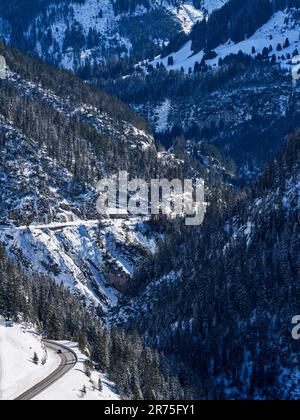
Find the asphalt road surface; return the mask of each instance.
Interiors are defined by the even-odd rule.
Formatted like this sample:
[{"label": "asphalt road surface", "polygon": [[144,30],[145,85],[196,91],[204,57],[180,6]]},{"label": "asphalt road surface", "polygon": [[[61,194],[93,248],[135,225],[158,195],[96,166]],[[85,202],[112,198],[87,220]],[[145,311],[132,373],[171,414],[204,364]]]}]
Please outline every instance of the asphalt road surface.
[{"label": "asphalt road surface", "polygon": [[71,350],[63,345],[52,342],[53,341],[43,340],[46,347],[56,352],[62,351],[59,355],[61,359],[61,362],[59,367],[45,379],[15,399],[15,400],[24,401],[31,400],[38,395],[51,386],[61,378],[67,373],[74,368],[78,361],[76,354]]}]

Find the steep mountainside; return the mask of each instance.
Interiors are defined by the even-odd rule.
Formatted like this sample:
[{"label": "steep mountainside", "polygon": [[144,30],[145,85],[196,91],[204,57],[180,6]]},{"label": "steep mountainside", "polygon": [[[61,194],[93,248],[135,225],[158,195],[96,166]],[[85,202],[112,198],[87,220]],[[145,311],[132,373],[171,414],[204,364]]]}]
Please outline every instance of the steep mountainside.
[{"label": "steep mountainside", "polygon": [[231,0],[221,8],[213,12],[208,19],[194,25],[190,35],[174,38],[159,57],[152,61],[146,60],[141,62],[125,77],[116,77],[115,73],[110,74],[93,69],[82,75],[121,98],[146,118],[156,133],[156,139],[167,148],[172,147],[180,134],[187,140],[186,151],[190,154],[195,146],[204,143],[211,143],[219,149],[223,155],[233,160],[243,181],[251,180],[261,171],[265,164],[271,161],[281,149],[285,136],[297,126],[299,107],[299,83],[296,82],[299,57],[299,16],[300,4],[298,0],[287,2],[283,1]]},{"label": "steep mountainside", "polygon": [[124,104],[92,86],[83,82],[68,72],[56,69],[37,60],[29,58],[1,44],[0,52],[6,59],[8,67],[7,78],[0,81],[0,137],[1,161],[0,172],[1,194],[0,217],[0,238],[5,245],[10,256],[22,263],[27,270],[53,276],[55,280],[71,287],[79,297],[85,297],[105,311],[111,306],[116,304],[119,296],[125,289],[139,260],[154,252],[161,237],[162,231],[153,231],[148,225],[147,218],[136,218],[117,220],[105,219],[100,221],[96,208],[97,199],[96,186],[99,180],[108,176],[115,176],[122,170],[128,171],[130,178],[138,177],[147,180],[158,177],[181,178],[185,175],[203,175],[210,186],[214,184],[216,193],[221,197],[226,190],[223,180],[235,176],[230,166],[214,158],[214,151],[202,150],[205,165],[193,160],[184,162],[171,153],[158,153],[154,139],[148,130],[145,121]]},{"label": "steep mountainside", "polygon": [[[0,314],[21,321],[33,321],[47,338],[76,339],[83,348],[87,347],[97,368],[108,373],[123,398],[144,399],[299,399],[299,349],[290,334],[292,317],[299,313],[300,243],[300,101],[299,58],[300,0],[9,0],[0,2],[0,33],[7,42],[0,41],[0,53],[7,61],[6,77],[0,84]],[[129,178],[158,179],[204,178],[208,210],[202,226],[187,227],[182,217],[100,217],[96,210],[97,182],[104,177],[116,177],[120,170],[129,172]]]},{"label": "steep mountainside", "polygon": [[[2,26],[8,40],[24,50],[32,52],[49,61],[77,72],[85,79],[92,81],[123,100],[144,117],[155,131],[157,143],[168,149],[175,144],[178,136],[184,136],[188,143],[185,148],[188,157],[193,153],[197,160],[198,144],[209,143],[217,147],[226,158],[233,160],[243,183],[252,179],[271,161],[281,149],[285,135],[297,126],[299,103],[299,89],[293,84],[292,73],[299,51],[299,1],[252,0],[206,1],[181,3],[152,1],[136,2],[81,0],[73,2],[57,0],[51,3],[42,0],[20,18],[14,12],[25,7],[22,2],[2,9],[3,17],[11,21],[11,35],[7,37],[8,24]],[[20,24],[15,34],[16,18]]]},{"label": "steep mountainside", "polygon": [[201,143],[211,144],[217,147],[225,157],[234,161],[237,166],[238,172],[243,180],[248,180],[257,175],[267,163],[271,161],[282,148],[284,138],[290,131],[298,126],[299,118],[299,83],[293,80],[291,72],[280,69],[275,65],[240,54],[227,59],[219,70],[187,76],[180,73],[169,73],[164,69],[154,70],[149,76],[134,75],[133,79],[110,84],[103,83],[113,93],[117,93],[150,122],[156,133],[156,139],[168,149],[174,145],[179,135],[185,138],[185,148],[189,156]]},{"label": "steep mountainside", "polygon": [[[76,341],[82,354],[78,354],[79,363],[69,376],[54,386],[54,392],[50,392],[51,398],[42,394],[43,398],[57,399],[58,394],[60,399],[64,393],[66,399],[78,399],[78,387],[82,387],[86,381],[88,394],[92,394],[94,399],[103,399],[97,394],[96,389],[107,391],[105,397],[109,399],[112,393],[120,395],[124,399],[179,399],[192,396],[185,392],[163,355],[143,345],[138,334],[127,334],[116,328],[109,332],[101,325],[101,321],[68,290],[62,285],[57,285],[47,277],[34,274],[28,275],[7,257],[2,245],[0,245],[0,318],[9,318],[13,322],[30,325],[32,335],[34,325],[38,334],[51,340]],[[32,380],[36,383],[55,368],[50,360],[43,368],[40,364],[45,357],[45,353],[38,342],[38,336],[34,339],[27,334],[10,325],[6,328],[1,323],[1,363],[5,363],[0,382],[0,398],[12,399],[29,388]],[[36,369],[28,364],[28,359],[33,357],[36,350]],[[107,375],[114,383],[108,383],[105,379]],[[53,364],[56,365],[56,357]],[[27,384],[24,377],[27,376]]]},{"label": "steep mountainside", "polygon": [[100,227],[96,210],[96,183],[104,176],[116,174],[123,169],[148,179],[158,168],[167,171],[169,166],[176,168],[177,164],[170,158],[166,164],[164,158],[159,158],[152,138],[141,119],[120,102],[89,86],[67,73],[57,71],[34,60],[29,59],[1,45],[0,53],[5,56],[9,68],[7,80],[1,80],[0,109],[0,131],[1,165],[0,169],[1,197],[0,215],[2,227],[0,235],[10,254],[31,271],[46,273],[70,286],[96,303],[102,303],[103,309],[116,302],[117,289],[121,291],[132,273],[136,260],[155,249],[155,241],[139,221],[104,221]]},{"label": "steep mountainside", "polygon": [[197,386],[200,398],[258,399],[299,399],[299,389],[296,385],[299,372],[299,347],[291,336],[293,316],[299,312],[300,198],[300,132],[290,137],[286,150],[265,172],[248,193],[219,218],[209,213],[204,226],[197,231],[176,228],[177,233],[148,264],[143,265],[133,281],[131,291],[124,305],[117,312],[118,322],[137,328],[148,342],[177,359],[177,365],[183,362],[182,373],[184,378],[186,367],[194,373],[189,380]]},{"label": "steep mountainside", "polygon": [[0,33],[15,46],[25,51],[32,52],[49,61],[63,67],[76,70],[88,63],[97,63],[108,59],[129,56],[139,59],[154,56],[159,53],[162,46],[167,43],[181,31],[188,33],[194,24],[206,14],[221,6],[226,0],[198,0],[194,2],[173,0],[140,0],[136,1],[110,0],[62,0],[31,2],[33,7],[28,7],[28,0],[18,1],[2,1],[0,8]]},{"label": "steep mountainside", "polygon": [[[173,51],[168,47],[169,53],[157,58],[149,64],[155,65],[162,63],[169,70],[183,70],[187,73],[194,70],[196,63],[200,64],[204,59],[207,66],[217,67],[220,61],[231,54],[236,54],[240,51],[253,57],[260,54],[286,66],[290,66],[293,55],[299,55],[299,28],[300,24],[299,17],[299,2],[281,3],[271,2],[270,0],[260,1],[252,0],[244,2],[237,0],[232,0],[221,9],[216,12],[207,21],[202,21],[194,26],[187,42],[179,48]],[[213,33],[216,26],[220,29],[217,35]],[[252,26],[245,24],[250,20]],[[257,11],[261,9],[261,17]]]}]

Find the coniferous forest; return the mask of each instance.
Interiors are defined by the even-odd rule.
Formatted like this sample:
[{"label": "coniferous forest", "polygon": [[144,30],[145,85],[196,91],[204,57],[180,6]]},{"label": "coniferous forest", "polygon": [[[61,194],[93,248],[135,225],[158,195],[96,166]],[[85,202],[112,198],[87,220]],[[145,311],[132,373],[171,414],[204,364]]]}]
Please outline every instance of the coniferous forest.
[{"label": "coniferous forest", "polygon": [[108,332],[99,321],[95,308],[89,308],[84,304],[62,285],[57,285],[54,281],[42,276],[28,276],[6,256],[5,250],[1,246],[0,251],[0,313],[10,320],[29,322],[37,326],[37,330],[46,338],[56,340],[68,339],[77,341],[83,352],[89,351],[90,356],[99,371],[108,372],[110,378],[116,385],[123,398],[142,399],[182,399],[186,395],[171,367],[163,355],[148,347],[143,344],[137,332],[133,331],[127,333],[121,329],[115,328]]},{"label": "coniferous forest", "polygon": [[[80,374],[82,362],[92,385],[92,374],[96,373],[100,383],[91,391],[104,399],[108,389],[123,400],[299,400],[300,350],[300,63],[300,0],[42,0],[38,1],[0,0],[0,66],[0,114],[0,345],[0,399],[5,399],[7,371],[20,374],[5,352],[7,342],[16,329],[29,326],[32,334],[42,340],[77,343],[81,357],[63,378],[74,391],[70,372]],[[204,180],[207,209],[201,226],[187,226],[184,210],[176,216],[168,214],[99,214],[97,207],[99,196],[98,182],[103,179],[116,180],[120,171],[127,171],[130,180],[141,179],[150,184],[151,180]],[[24,372],[40,368],[38,352],[30,346],[31,359],[24,362]],[[137,186],[137,207],[142,207],[142,188]],[[89,391],[84,384],[79,397],[89,399]],[[53,395],[62,383],[57,381],[49,387]],[[174,207],[174,189],[171,185],[170,209]]]}]

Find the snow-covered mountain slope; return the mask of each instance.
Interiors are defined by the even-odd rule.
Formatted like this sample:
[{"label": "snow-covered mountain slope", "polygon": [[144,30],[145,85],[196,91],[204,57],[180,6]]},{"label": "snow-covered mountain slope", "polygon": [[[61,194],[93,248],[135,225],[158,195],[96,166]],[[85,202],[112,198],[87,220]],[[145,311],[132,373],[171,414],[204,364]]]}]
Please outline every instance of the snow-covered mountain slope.
[{"label": "snow-covered mountain slope", "polygon": [[[60,365],[61,361],[59,355],[44,345],[41,336],[36,333],[33,327],[19,324],[7,323],[7,326],[0,324],[0,400],[12,400],[18,397],[47,377]],[[79,351],[77,343],[65,341],[59,343],[71,349],[77,354],[78,362],[75,367],[58,381],[36,397],[33,400],[114,400],[121,399],[115,391],[115,385],[109,381],[105,375],[101,374],[93,369],[90,369],[89,376],[86,375],[86,365],[87,357]],[[99,391],[99,378],[103,388]],[[34,355],[38,358],[34,361]]]},{"label": "snow-covered mountain slope", "polygon": [[[160,277],[156,278],[149,277],[149,282],[142,282],[140,291],[136,288],[131,291],[134,298],[129,299],[126,306],[121,304],[118,311],[112,310],[121,324],[132,322],[136,318],[141,320],[147,318],[147,313],[154,311],[157,304],[161,305],[161,293],[164,288],[167,297],[169,289],[175,291],[174,300],[171,304],[175,308],[174,302],[177,298],[176,293],[176,283],[179,291],[183,285],[183,278],[190,282],[192,276],[203,278],[207,276],[206,271],[202,272],[198,268],[202,266],[204,260],[209,260],[212,265],[216,264],[216,258],[231,258],[238,257],[238,250],[240,246],[248,250],[244,260],[253,258],[258,253],[253,253],[253,249],[259,246],[261,240],[261,245],[275,254],[279,247],[283,247],[283,242],[291,245],[289,252],[296,251],[299,247],[300,181],[300,130],[289,137],[287,145],[277,159],[268,166],[264,172],[252,186],[252,192],[245,196],[235,204],[232,210],[227,211],[230,217],[222,217],[222,231],[215,230],[221,252],[214,246],[210,249],[206,249],[206,253],[202,256],[199,250],[199,265],[192,266],[185,274],[183,260],[177,264],[177,259],[173,257],[173,268]],[[194,234],[199,247],[205,246],[204,242],[206,237],[201,228],[198,232]],[[270,231],[275,220],[279,222],[281,218],[286,222],[281,224],[277,233]],[[287,256],[282,252],[278,256],[283,264]],[[193,239],[191,243],[192,252],[197,259]],[[192,324],[188,325],[187,319],[181,326],[188,329]],[[292,232],[292,238],[285,235],[289,228]],[[226,270],[236,270],[235,265],[226,267]],[[274,272],[265,273],[267,278],[271,278]],[[175,312],[181,312],[176,310],[167,312],[175,317]],[[272,242],[272,234],[279,236]],[[268,262],[271,266],[277,262],[273,260]],[[221,279],[226,278],[226,273],[222,273]],[[177,323],[174,331],[181,325]],[[153,258],[159,260],[159,254]],[[169,325],[170,330],[175,326]],[[187,244],[187,237],[183,244]],[[137,273],[137,280],[141,274]],[[296,261],[291,261],[292,266]],[[282,267],[279,262],[277,267]],[[192,300],[194,295],[189,295]],[[298,254],[293,255],[298,258]],[[259,273],[255,273],[259,278]],[[269,237],[266,236],[269,231]]]},{"label": "snow-covered mountain slope", "polygon": [[[17,325],[10,327],[6,327],[0,324],[0,400],[11,400],[17,397],[42,380],[52,373],[58,366],[60,362],[59,356],[54,352],[47,350],[41,340],[40,336],[36,334],[33,328],[26,328],[25,326]],[[33,359],[35,352],[39,360],[38,364],[33,363]],[[45,364],[41,363],[45,360]]]},{"label": "snow-covered mountain slope", "polygon": [[127,283],[133,274],[134,268],[142,256],[155,251],[156,245],[156,238],[150,234],[146,235],[146,230],[139,221],[109,221],[99,224],[98,220],[86,222],[78,219],[68,227],[68,223],[62,224],[51,224],[46,227],[36,227],[32,226],[27,228],[0,229],[0,239],[6,247],[10,256],[23,264],[27,271],[44,274],[53,278],[58,282],[70,287],[79,298],[84,297],[96,306],[100,305],[103,311],[116,304],[120,295],[126,288]]},{"label": "snow-covered mountain slope", "polygon": [[62,282],[79,294],[105,310],[116,302],[141,257],[155,251],[155,239],[141,220],[105,220],[100,223],[96,207],[96,184],[103,176],[116,175],[122,168],[146,178],[160,166],[165,170],[174,163],[172,159],[165,163],[166,159],[160,157],[156,150],[153,137],[148,133],[144,122],[124,105],[65,73],[52,69],[52,78],[48,80],[48,74],[43,66],[35,72],[27,71],[34,63],[3,47],[1,52],[5,55],[10,69],[7,80],[1,81],[0,130],[1,165],[0,170],[1,197],[0,216],[2,224],[12,225],[12,229],[0,229],[0,234],[9,254],[30,271],[50,275],[58,282]]},{"label": "snow-covered mountain slope", "polygon": [[197,9],[191,1],[179,2],[175,0],[153,0],[124,3],[120,1],[104,0],[90,0],[66,2],[62,0],[59,2],[50,2],[32,11],[32,15],[26,11],[26,20],[19,19],[18,24],[21,29],[17,34],[15,30],[16,20],[12,10],[11,15],[4,8],[2,12],[3,16],[0,22],[0,35],[13,44],[26,50],[33,51],[41,57],[65,68],[76,70],[88,63],[97,63],[113,57],[132,56],[143,58],[147,57],[151,51],[159,51],[160,46],[167,43],[181,31],[188,33],[197,21],[203,19],[204,15],[222,6],[226,0],[204,0],[197,3]]},{"label": "snow-covered mountain slope", "polygon": [[[116,386],[108,380],[106,376],[91,368],[87,376],[86,371],[86,362],[88,359],[85,355],[80,352],[77,343],[66,341],[57,342],[77,353],[78,362],[75,367],[62,378],[53,385],[33,399],[35,401],[74,401],[81,400],[85,401],[108,400],[119,400],[120,398],[116,391]],[[103,387],[100,391],[99,384]]]},{"label": "snow-covered mountain slope", "polygon": [[[255,0],[239,1],[231,0],[201,23],[194,26],[191,35],[171,42],[161,55],[152,60],[142,60],[128,76],[111,81],[101,81],[100,85],[120,97],[147,120],[157,134],[158,138],[167,149],[173,146],[179,133],[186,137],[188,154],[192,153],[193,144],[212,143],[229,159],[233,159],[244,180],[254,177],[279,151],[284,138],[292,127],[296,129],[299,109],[299,84],[295,80],[294,73],[298,68],[300,46],[299,35],[300,23],[297,2],[290,3],[290,8],[284,9],[284,4],[274,4],[267,0],[262,1],[264,8],[258,17],[259,2]],[[248,18],[249,25],[244,24]]]},{"label": "snow-covered mountain slope", "polygon": [[[299,361],[298,342],[291,339],[291,320],[298,308],[299,252],[300,170],[300,132],[291,135],[286,150],[267,169],[262,177],[252,186],[252,191],[239,200],[216,222],[215,218],[208,219],[197,233],[190,231],[174,247],[174,239],[169,245],[172,256],[164,249],[161,255],[151,260],[152,272],[137,272],[135,287],[127,298],[127,303],[116,311],[118,322],[137,327],[147,341],[189,366],[202,383],[213,383],[212,387],[206,385],[217,399],[270,399],[270,395],[275,395],[274,399],[299,399],[299,389],[296,378],[299,374]],[[168,255],[169,265],[162,266],[160,262],[164,255]],[[272,380],[260,381],[260,365],[264,376]],[[160,275],[153,276],[161,266]]]},{"label": "snow-covered mountain slope", "polygon": [[172,14],[182,27],[182,29],[185,33],[189,33],[193,26],[198,20],[201,20],[205,18],[204,10],[200,10],[195,8],[192,3],[186,2],[184,2],[179,5],[174,7],[167,8],[169,9]]},{"label": "snow-covered mountain slope", "polygon": [[[291,68],[292,66],[292,57],[300,54],[300,42],[299,37],[300,23],[298,10],[292,9],[276,12],[268,22],[260,28],[249,38],[241,42],[235,43],[230,40],[225,44],[221,45],[214,49],[217,57],[205,60],[207,65],[213,67],[217,67],[220,59],[223,59],[232,54],[238,54],[240,51],[253,57],[263,53],[265,48],[269,49],[268,56],[271,58],[274,54],[277,62]],[[192,48],[192,41],[188,41],[179,51],[173,53],[162,59],[158,57],[150,63],[155,67],[161,63],[169,70],[183,70],[186,74],[190,71],[194,71],[195,63],[200,63],[206,54],[202,51],[195,53]],[[172,64],[170,64],[170,57],[174,58]],[[290,42],[285,46],[287,38]],[[280,44],[281,48],[277,48]]]},{"label": "snow-covered mountain slope", "polygon": [[[246,179],[258,173],[281,149],[285,136],[289,134],[290,127],[297,127],[299,119],[300,90],[299,82],[295,83],[290,70],[283,69],[279,71],[277,67],[262,62],[255,64],[242,58],[241,63],[235,67],[234,61],[212,73],[190,77],[157,72],[153,76],[153,83],[158,80],[159,84],[153,87],[156,95],[147,101],[140,101],[138,95],[131,102],[131,106],[147,119],[162,140],[166,139],[167,145],[175,141],[178,131],[182,132],[187,140],[186,148],[190,154],[194,145],[202,142],[213,143],[229,159],[233,159],[241,176]],[[176,82],[179,88],[174,88]],[[152,81],[151,76],[146,79]]]},{"label": "snow-covered mountain slope", "polygon": [[[14,57],[9,49],[2,48],[9,67],[8,80],[2,81],[3,95],[0,104],[1,160],[0,173],[1,196],[0,217],[1,223],[12,228],[0,228],[0,239],[6,247],[8,254],[28,270],[50,276],[58,283],[62,282],[69,287],[80,297],[84,297],[104,311],[116,304],[119,296],[126,288],[128,281],[142,258],[155,252],[160,235],[152,233],[145,219],[115,220],[100,220],[96,208],[96,184],[103,176],[116,175],[122,169],[128,171],[131,177],[138,176],[148,179],[158,171],[160,175],[180,171],[182,162],[169,153],[159,154],[156,149],[154,139],[149,133],[144,122],[124,105],[75,78],[68,79],[69,73],[54,70],[50,82],[43,66],[36,73],[24,72],[23,56]],[[26,62],[26,68],[32,69],[33,61]]]},{"label": "snow-covered mountain slope", "polygon": [[222,7],[228,0],[200,0],[200,5],[207,14],[211,14],[214,11]]}]

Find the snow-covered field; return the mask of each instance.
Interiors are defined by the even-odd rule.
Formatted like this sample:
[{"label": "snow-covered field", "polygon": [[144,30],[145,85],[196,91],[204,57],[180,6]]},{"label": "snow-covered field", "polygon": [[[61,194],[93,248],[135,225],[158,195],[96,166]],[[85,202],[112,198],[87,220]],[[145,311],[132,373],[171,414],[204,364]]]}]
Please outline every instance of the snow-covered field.
[{"label": "snow-covered field", "polygon": [[[17,325],[10,328],[6,327],[0,325],[0,400],[10,400],[14,399],[30,388],[38,383],[52,373],[58,366],[60,362],[59,356],[52,351],[46,349],[41,340],[40,336],[37,335],[33,328]],[[33,361],[34,352],[38,355],[39,361],[37,366]],[[43,358],[47,362],[42,365]]]}]

